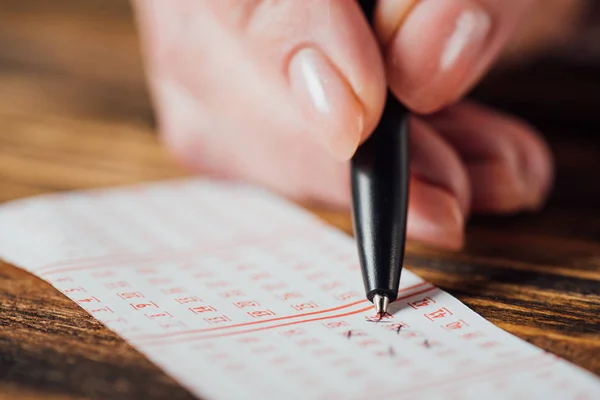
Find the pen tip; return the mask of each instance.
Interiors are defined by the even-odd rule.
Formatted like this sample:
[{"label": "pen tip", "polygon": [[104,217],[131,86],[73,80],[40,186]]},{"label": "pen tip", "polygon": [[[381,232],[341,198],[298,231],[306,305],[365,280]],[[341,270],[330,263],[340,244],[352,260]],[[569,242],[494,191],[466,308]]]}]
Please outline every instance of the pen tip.
[{"label": "pen tip", "polygon": [[386,315],[388,311],[389,299],[388,297],[383,295],[376,294],[373,298],[373,302],[377,314],[380,318]]}]

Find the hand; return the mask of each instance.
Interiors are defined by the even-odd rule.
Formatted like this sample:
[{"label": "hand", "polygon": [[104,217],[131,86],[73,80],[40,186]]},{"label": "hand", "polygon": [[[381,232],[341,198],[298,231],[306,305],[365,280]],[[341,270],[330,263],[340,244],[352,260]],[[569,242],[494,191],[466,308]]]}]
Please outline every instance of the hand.
[{"label": "hand", "polygon": [[418,115],[411,120],[411,182],[408,236],[413,239],[449,249],[462,246],[465,220],[473,212],[506,213],[540,208],[548,194],[553,174],[550,152],[536,131],[525,124],[501,113],[459,100],[490,67],[535,4],[535,0],[383,0],[378,5],[374,35],[354,1],[346,0],[204,0],[135,0],[136,10],[145,43],[147,69],[163,139],[176,156],[193,170],[257,182],[295,199],[349,207],[349,184],[348,159],[373,130],[381,114],[387,85],[403,103]]}]

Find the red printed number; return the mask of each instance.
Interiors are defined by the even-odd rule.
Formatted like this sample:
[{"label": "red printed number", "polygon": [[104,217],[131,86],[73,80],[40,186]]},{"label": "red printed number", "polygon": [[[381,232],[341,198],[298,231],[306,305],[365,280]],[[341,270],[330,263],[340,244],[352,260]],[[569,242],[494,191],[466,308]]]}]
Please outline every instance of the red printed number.
[{"label": "red printed number", "polygon": [[256,307],[261,305],[258,302],[254,301],[240,301],[238,302],[233,303],[236,307],[240,308],[251,307]]},{"label": "red printed number", "polygon": [[209,318],[205,318],[205,322],[206,321],[211,324],[217,324],[221,323],[230,322],[231,320],[227,317],[223,315],[221,316]]},{"label": "red printed number", "polygon": [[426,307],[432,304],[436,303],[437,302],[429,297],[426,297],[418,301],[410,302],[407,304],[414,309],[416,309],[422,307]]},{"label": "red printed number", "polygon": [[100,301],[95,297],[87,297],[89,298],[85,298],[77,300],[78,303],[90,303],[94,302],[95,303],[99,303]]},{"label": "red printed number", "polygon": [[452,322],[442,326],[448,330],[455,330],[470,326],[465,321],[461,320],[453,322]]},{"label": "red printed number", "polygon": [[177,287],[173,287],[173,288],[162,289],[161,291],[165,294],[176,294],[185,293],[185,290],[182,288]]},{"label": "red printed number", "polygon": [[215,308],[209,305],[202,305],[204,306],[200,306],[189,308],[189,310],[196,314],[208,312],[212,312],[217,311]]},{"label": "red printed number", "polygon": [[426,318],[432,321],[436,319],[444,318],[449,315],[453,315],[453,313],[446,308],[445,307],[424,315]]},{"label": "red printed number", "polygon": [[158,312],[160,313],[146,314],[145,315],[146,317],[150,319],[162,318],[167,317],[172,318],[172,316],[170,313],[166,312]]},{"label": "red printed number", "polygon": [[75,287],[77,288],[72,288],[66,289],[65,288],[64,293],[81,292],[86,292],[86,290],[84,288],[80,287]]},{"label": "red printed number", "polygon": [[294,305],[291,306],[298,311],[301,311],[307,309],[314,309],[319,307],[313,302],[310,302],[306,303],[302,303]]},{"label": "red printed number", "polygon": [[282,336],[289,337],[295,336],[302,335],[305,333],[303,330],[299,329],[291,329],[293,330],[289,330],[281,332],[280,333]]},{"label": "red printed number", "polygon": [[483,333],[476,331],[478,332],[472,332],[461,335],[462,338],[469,340],[479,338],[479,337],[483,337],[484,335]]},{"label": "red printed number", "polygon": [[200,302],[201,301],[198,297],[194,296],[191,297],[187,297],[177,298],[174,300],[180,304],[184,304],[196,302]]},{"label": "red printed number", "polygon": [[268,316],[272,316],[276,314],[273,311],[269,310],[258,310],[254,311],[248,312],[249,315],[255,318],[258,318]]},{"label": "red printed number", "polygon": [[103,308],[93,309],[89,310],[89,312],[93,313],[106,312],[113,313],[113,310],[108,307],[101,307]]},{"label": "red printed number", "polygon": [[130,304],[134,309],[138,310],[148,308],[158,308],[158,306],[153,302],[149,302],[147,303],[130,303]]},{"label": "red printed number", "polygon": [[118,296],[122,298],[122,299],[141,298],[145,297],[140,293],[138,292],[124,292],[122,293],[118,293]]},{"label": "red printed number", "polygon": [[179,321],[175,321],[177,322],[164,322],[159,325],[161,328],[165,329],[182,328],[186,328],[186,326],[183,322]]},{"label": "red printed number", "polygon": [[337,328],[348,326],[348,323],[344,321],[336,321],[332,322],[324,323],[324,325],[328,328],[332,329]]},{"label": "red printed number", "polygon": [[391,331],[395,331],[399,333],[401,329],[410,327],[407,324],[403,323],[393,323],[391,324],[387,324],[383,326],[386,329]]},{"label": "red printed number", "polygon": [[293,298],[299,298],[303,296],[300,293],[296,292],[288,292],[278,296],[280,299],[285,301],[286,300]]}]

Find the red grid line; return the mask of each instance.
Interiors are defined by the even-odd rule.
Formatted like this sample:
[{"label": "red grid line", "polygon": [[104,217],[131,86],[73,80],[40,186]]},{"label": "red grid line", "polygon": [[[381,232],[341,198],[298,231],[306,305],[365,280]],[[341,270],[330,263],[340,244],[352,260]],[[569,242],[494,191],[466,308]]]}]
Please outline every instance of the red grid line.
[{"label": "red grid line", "polygon": [[[220,244],[213,247],[180,249],[164,250],[157,253],[131,253],[111,254],[93,257],[85,257],[69,260],[58,261],[44,265],[33,269],[36,273],[51,274],[58,272],[68,271],[72,269],[86,266],[91,267],[100,262],[100,266],[105,266],[105,263],[113,261],[118,262],[134,262],[140,258],[144,259],[149,258],[151,262],[158,257],[166,257],[183,252],[184,253],[179,255],[189,255],[224,248],[228,248],[240,245],[245,245],[266,242],[277,239],[281,239],[284,235],[301,234],[305,232],[310,233],[314,233],[314,231],[305,228],[297,230],[286,230],[274,233],[257,238],[254,236],[238,238],[228,243]],[[77,264],[72,266],[59,269],[55,268],[74,263],[84,263],[87,261],[91,264]],[[43,272],[48,269],[50,271]]]},{"label": "red grid line", "polygon": [[[111,267],[106,264],[111,262],[120,263],[130,263],[131,266],[136,266],[142,263],[157,262],[165,259],[171,261],[174,257],[178,258],[222,250],[230,250],[232,247],[256,244],[273,240],[280,239],[287,233],[278,232],[269,236],[258,238],[253,237],[254,240],[243,241],[238,238],[232,242],[218,245],[213,247],[173,250],[155,253],[120,255],[113,255],[103,256],[96,258],[90,258],[91,264],[80,264],[68,267],[60,268],[53,268],[58,265],[67,264],[73,261],[85,261],[85,259],[73,260],[69,260],[48,264],[38,268],[32,269],[35,273],[44,276],[71,271],[76,271],[92,269],[104,267]],[[304,231],[289,231],[287,235],[297,234]]]},{"label": "red grid line", "polygon": [[[363,303],[368,302],[367,298],[354,302],[327,309],[299,314],[286,316],[263,320],[249,322],[226,326],[221,327],[200,329],[159,334],[154,334],[135,336],[130,339],[135,340],[159,339],[184,335],[205,333],[220,330],[229,329],[259,324],[263,324],[296,318],[309,317],[315,315],[329,313],[329,312],[336,311]],[[429,282],[421,282],[421,283],[410,286],[399,291],[399,293],[404,293],[413,289],[415,289],[425,285],[430,286]],[[423,291],[414,293],[409,295],[397,298],[396,301],[419,294],[433,289],[435,287],[430,287]]]},{"label": "red grid line", "polygon": [[[159,342],[152,342],[145,344],[148,346],[155,346],[176,344],[184,342],[216,338],[242,334],[273,329],[288,326],[317,321],[332,319],[358,314],[373,309],[373,306],[369,306],[364,308],[359,309],[340,314],[337,314],[291,322],[286,323],[239,331],[229,332],[212,335],[179,338],[175,341],[167,342],[163,341]],[[433,290],[438,289],[435,287],[431,287],[422,291],[411,294],[398,299],[398,300],[407,298]],[[236,327],[251,325],[254,323],[238,324]]]}]

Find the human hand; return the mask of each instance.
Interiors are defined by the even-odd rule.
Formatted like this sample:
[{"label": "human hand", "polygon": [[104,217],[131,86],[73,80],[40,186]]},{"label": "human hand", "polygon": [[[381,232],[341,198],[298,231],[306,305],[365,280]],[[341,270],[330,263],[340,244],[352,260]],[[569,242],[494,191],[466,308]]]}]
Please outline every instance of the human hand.
[{"label": "human hand", "polygon": [[134,0],[144,42],[148,74],[163,139],[179,160],[195,171],[245,179],[265,185],[294,199],[349,207],[349,176],[347,160],[374,129],[382,111],[387,86],[416,114],[411,120],[411,183],[408,225],[408,237],[444,248],[460,248],[466,218],[473,212],[506,213],[540,208],[549,190],[553,174],[550,152],[538,134],[531,127],[508,116],[459,100],[497,60],[513,33],[537,1],[533,0],[386,0],[379,2],[375,19],[375,36],[354,0],[218,0],[176,0]]}]

